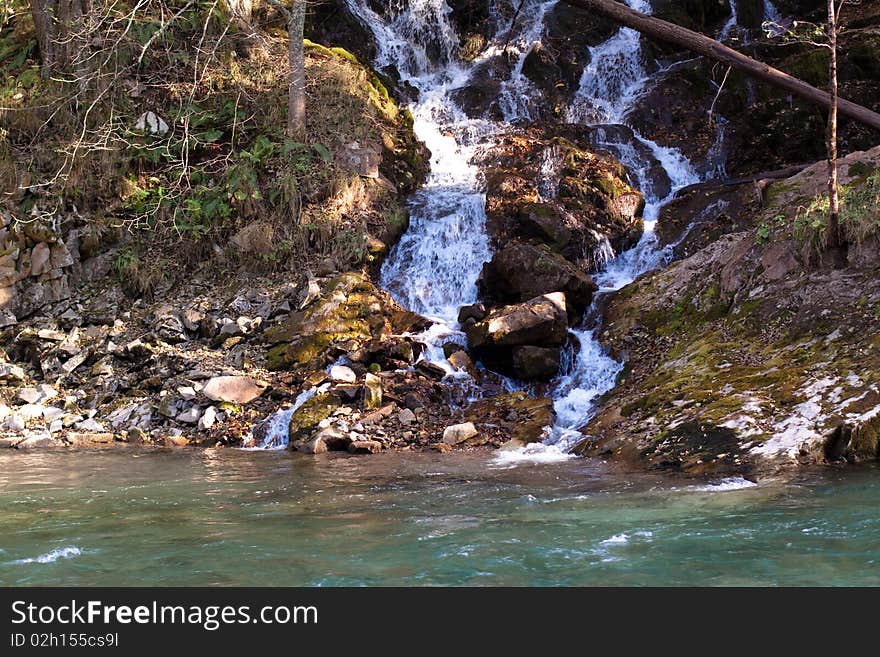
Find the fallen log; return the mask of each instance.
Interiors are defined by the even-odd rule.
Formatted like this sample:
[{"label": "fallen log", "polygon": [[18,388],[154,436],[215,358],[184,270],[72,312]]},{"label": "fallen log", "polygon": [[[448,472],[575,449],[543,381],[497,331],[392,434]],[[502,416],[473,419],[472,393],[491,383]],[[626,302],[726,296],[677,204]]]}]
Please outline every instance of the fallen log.
[{"label": "fallen log", "polygon": [[734,186],[749,183],[755,183],[760,181],[779,180],[789,178],[803,171],[814,163],[797,165],[777,170],[763,172],[735,179],[726,179],[719,182],[720,186]]},{"label": "fallen log", "polygon": [[[830,94],[784,72],[745,55],[707,36],[661,19],[641,13],[613,0],[563,0],[573,6],[602,13],[618,23],[636,30],[649,37],[685,48],[735,68],[771,85],[781,88],[810,102],[830,110],[833,101]],[[841,114],[880,131],[880,114],[851,101],[839,99],[837,108]]]}]

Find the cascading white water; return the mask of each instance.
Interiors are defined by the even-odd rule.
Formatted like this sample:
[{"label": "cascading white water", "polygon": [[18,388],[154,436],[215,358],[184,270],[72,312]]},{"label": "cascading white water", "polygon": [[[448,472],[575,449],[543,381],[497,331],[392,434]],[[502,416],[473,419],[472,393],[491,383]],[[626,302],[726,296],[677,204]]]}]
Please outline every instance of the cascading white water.
[{"label": "cascading white water", "polygon": [[[527,58],[540,38],[544,28],[544,17],[557,4],[559,0],[532,0],[523,3],[519,13],[518,22],[523,23],[524,27],[518,30],[516,25],[511,22],[497,31],[499,37],[504,36],[505,42],[501,44],[494,44],[478,60],[483,61],[487,58],[506,54],[501,52],[501,48],[505,48],[507,57],[512,55],[516,57],[509,78],[502,81],[499,102],[504,120],[508,122],[527,121],[533,119],[533,109],[537,96],[531,81],[522,73]],[[510,34],[512,38],[508,42],[506,34]]]},{"label": "cascading white water", "polygon": [[770,0],[764,0],[763,4],[764,12],[764,24],[766,30],[770,37],[775,37],[785,33],[786,29],[784,25],[784,16],[775,4]]},{"label": "cascading white water", "polygon": [[719,40],[723,41],[729,39],[734,29],[739,27],[739,18],[738,13],[737,0],[729,0],[729,4],[731,15],[723,27],[719,35]]},{"label": "cascading white water", "polygon": [[[516,26],[500,25],[496,39],[482,56],[467,64],[457,57],[458,38],[449,20],[450,9],[444,0],[412,0],[392,3],[382,16],[375,12],[366,0],[346,0],[349,7],[375,34],[379,52],[376,63],[379,68],[395,66],[403,81],[418,90],[418,98],[410,105],[416,133],[432,153],[430,174],[426,183],[410,201],[410,227],[382,266],[380,282],[402,305],[438,322],[418,338],[429,345],[424,357],[454,374],[442,352],[443,342],[465,342],[456,320],[460,307],[477,301],[476,283],[484,263],[492,258],[485,226],[485,195],[479,177],[479,169],[470,162],[478,148],[491,145],[495,137],[508,127],[506,122],[530,117],[531,85],[522,73],[524,61],[542,29],[544,15],[556,2],[527,0]],[[505,122],[469,118],[454,99],[455,92],[467,86],[477,66],[500,53],[507,33],[513,36],[507,44],[507,53],[515,58],[509,78],[504,84],[500,102]]]},{"label": "cascading white water", "polygon": [[[636,30],[624,27],[604,43],[589,49],[590,60],[581,77],[578,91],[567,113],[567,120],[572,123],[597,124],[619,124],[624,122],[624,117],[644,90],[647,79],[641,36]],[[653,9],[647,0],[626,0],[631,8],[649,15]]]},{"label": "cascading white water", "polygon": [[[731,15],[726,22],[719,34],[719,40],[724,41],[730,38],[734,30],[738,28],[742,42],[748,44],[752,37],[749,30],[740,25],[738,13],[737,0],[729,0]],[[782,27],[783,17],[780,11],[771,0],[763,0],[763,19],[762,23],[766,25],[768,33],[772,36],[777,36],[782,33],[783,29]]]},{"label": "cascading white water", "polygon": [[[411,225],[382,267],[381,284],[404,306],[437,321],[420,339],[428,343],[427,358],[451,371],[441,349],[444,341],[464,341],[456,320],[459,308],[477,300],[476,282],[483,265],[491,256],[485,224],[485,198],[477,167],[470,162],[477,149],[490,144],[512,121],[529,119],[535,98],[534,89],[522,72],[524,62],[542,32],[544,17],[557,1],[526,0],[515,34],[505,25],[483,55],[467,64],[457,57],[458,42],[445,0],[393,0],[380,16],[366,0],[346,0],[348,7],[374,32],[378,49],[377,68],[394,67],[403,81],[418,90],[418,99],[411,104],[415,131],[432,152],[430,177],[410,202]],[[679,189],[699,179],[684,156],[677,150],[659,145],[627,128],[630,138],[604,138],[602,129],[596,131],[598,144],[618,154],[646,198],[644,236],[634,248],[616,257],[606,240],[605,269],[596,276],[602,294],[619,289],[661,262],[666,253],[658,248],[653,229],[661,207]],[[567,457],[567,450],[582,436],[577,430],[589,420],[598,397],[614,387],[622,365],[606,354],[591,328],[571,331],[580,348],[569,355],[564,374],[555,381],[554,403],[558,418],[543,444],[503,453],[499,460],[554,460]],[[625,27],[609,40],[590,50],[591,59],[568,115],[568,121],[587,124],[625,124],[627,115],[648,84],[650,76],[638,33]],[[470,119],[454,100],[454,92],[468,85],[477,66],[500,53],[508,32],[515,35],[506,46],[516,57],[499,98],[505,122]],[[262,447],[279,446],[291,413],[316,391],[305,391],[291,408],[276,415]],[[541,194],[552,195],[555,175],[552,154],[547,155]],[[626,0],[629,6],[649,14],[653,7],[647,0]],[[656,168],[664,172],[662,184],[657,183]]]},{"label": "cascading white water", "polygon": [[258,440],[252,431],[250,438],[245,440],[243,450],[279,450],[287,448],[289,440],[289,424],[294,413],[306,402],[317,394],[324,391],[314,387],[300,393],[290,408],[278,411],[267,419],[264,424],[262,435]]},{"label": "cascading white water", "polygon": [[[491,258],[485,225],[485,196],[480,187],[477,168],[470,163],[475,148],[493,130],[487,122],[470,120],[453,100],[452,92],[467,84],[471,70],[457,58],[458,39],[448,19],[449,9],[444,0],[413,0],[408,3],[393,3],[381,17],[364,0],[347,0],[350,9],[366,23],[375,35],[378,49],[377,64],[379,68],[395,66],[403,81],[418,90],[418,98],[411,106],[415,132],[431,151],[431,171],[425,184],[410,202],[410,227],[383,265],[380,283],[405,307],[436,320],[437,324],[421,337],[429,346],[426,358],[448,368],[440,347],[444,341],[462,341],[457,324],[458,309],[477,300],[476,282],[483,264]],[[429,45],[440,57],[427,55]]]},{"label": "cascading white water", "polygon": [[[638,276],[657,267],[668,257],[668,250],[659,248],[654,229],[660,210],[681,188],[699,181],[699,177],[685,156],[676,149],[662,146],[640,135],[634,130],[600,129],[596,131],[598,145],[614,152],[626,167],[645,197],[644,234],[636,246],[609,262],[603,271],[594,276],[602,295],[615,291],[634,281]],[[557,420],[542,443],[499,453],[498,461],[505,464],[523,461],[549,461],[568,458],[570,448],[584,437],[579,430],[589,421],[601,396],[614,388],[623,365],[609,356],[597,339],[595,328],[591,326],[571,331],[578,346],[563,373],[555,382],[553,397]],[[582,77],[581,84],[567,115],[568,121],[591,124],[626,124],[626,117],[649,84],[650,76],[638,33],[628,28],[623,28],[606,42],[590,49],[591,60]],[[651,4],[645,0],[626,0],[629,6],[644,13],[651,13]],[[664,185],[658,186],[652,171],[659,165],[665,175]]]}]

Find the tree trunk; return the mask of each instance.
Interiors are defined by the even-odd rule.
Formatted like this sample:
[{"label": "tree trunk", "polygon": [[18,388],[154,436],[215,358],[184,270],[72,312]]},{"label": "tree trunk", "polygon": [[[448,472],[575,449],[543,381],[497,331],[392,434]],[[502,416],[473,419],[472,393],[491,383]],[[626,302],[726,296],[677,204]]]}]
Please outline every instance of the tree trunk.
[{"label": "tree trunk", "polygon": [[[592,11],[597,11],[609,17],[618,23],[627,26],[655,39],[680,46],[743,71],[763,81],[786,90],[806,100],[830,111],[833,103],[831,94],[816,88],[784,72],[742,54],[707,36],[654,17],[643,14],[613,0],[565,0],[568,4]],[[838,99],[837,106],[839,113],[880,131],[880,114],[850,101]]]},{"label": "tree trunk", "polygon": [[305,0],[293,0],[288,17],[289,41],[289,61],[290,69],[289,92],[288,121],[288,135],[292,137],[300,135],[304,132],[306,119],[305,94],[304,39]]},{"label": "tree trunk", "polygon": [[829,216],[827,230],[827,245],[829,249],[836,249],[840,244],[839,219],[840,206],[838,177],[838,58],[837,37],[838,33],[836,5],[835,0],[828,0],[828,33],[831,52],[830,63],[830,72],[831,102],[828,119],[827,146],[829,177],[828,183],[829,191]]},{"label": "tree trunk", "polygon": [[85,33],[84,18],[91,10],[90,0],[31,0],[31,10],[42,64],[41,73],[44,78],[48,78],[51,74],[68,72],[73,68],[73,64],[86,58],[85,53],[90,36]]},{"label": "tree trunk", "polygon": [[53,26],[54,0],[31,0],[31,12],[35,28],[41,63],[41,74],[43,78],[48,78],[51,73],[55,61],[54,50]]},{"label": "tree trunk", "polygon": [[252,30],[252,24],[253,4],[252,0],[225,0],[226,9],[229,16],[238,28],[248,32]]}]

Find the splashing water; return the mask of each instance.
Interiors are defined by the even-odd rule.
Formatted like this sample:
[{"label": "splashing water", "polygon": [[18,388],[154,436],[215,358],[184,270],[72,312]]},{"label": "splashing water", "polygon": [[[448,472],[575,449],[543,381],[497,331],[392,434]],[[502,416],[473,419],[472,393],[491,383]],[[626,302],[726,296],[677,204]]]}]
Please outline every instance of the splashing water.
[{"label": "splashing water", "polygon": [[[531,81],[524,75],[523,70],[526,60],[540,40],[544,27],[544,17],[557,4],[558,0],[545,1],[533,0],[524,3],[520,11],[519,22],[525,23],[525,27],[517,33],[515,25],[509,24],[497,32],[499,36],[504,36],[505,41],[502,45],[508,56],[516,56],[509,79],[502,81],[499,102],[504,120],[511,123],[519,121],[533,121],[538,98]],[[480,60],[503,53],[497,44],[487,50]],[[513,38],[507,41],[506,34],[511,34]]]},{"label": "splashing water", "polygon": [[408,3],[396,2],[380,16],[365,0],[347,0],[350,9],[375,33],[379,52],[375,62],[380,68],[395,66],[403,81],[418,90],[418,99],[410,105],[416,133],[432,153],[430,174],[426,183],[410,200],[410,227],[383,264],[379,282],[402,305],[439,323],[417,338],[428,343],[426,358],[449,370],[440,348],[443,342],[464,340],[456,321],[459,309],[478,300],[477,281],[483,265],[492,258],[485,226],[485,198],[479,169],[470,162],[479,148],[492,144],[499,133],[507,129],[508,123],[469,118],[455,100],[455,92],[470,84],[474,72],[481,63],[501,53],[507,33],[513,34],[505,50],[516,59],[499,101],[506,121],[531,116],[527,101],[530,84],[522,73],[523,64],[543,29],[543,16],[556,2],[527,1],[516,26],[499,25],[497,37],[482,56],[469,63],[458,59],[458,37],[448,19],[450,9],[444,0],[413,0]]},{"label": "splashing water", "polygon": [[[630,28],[623,28],[605,42],[589,49],[590,60],[581,77],[578,90],[567,114],[567,120],[571,123],[598,124],[624,124],[625,115],[632,109],[634,102],[643,92],[647,81],[644,53],[639,32]],[[650,3],[645,0],[627,0],[626,4],[633,9],[649,15],[653,11]]]},{"label": "splashing water", "polygon": [[[615,153],[628,170],[645,197],[644,232],[638,244],[609,262],[595,278],[600,288],[598,296],[618,290],[631,283],[640,275],[657,267],[670,257],[671,248],[660,249],[654,229],[661,209],[681,188],[699,181],[699,177],[686,157],[676,149],[659,145],[630,128],[622,130],[597,130],[596,143]],[[610,357],[597,339],[595,327],[590,326],[570,332],[576,341],[575,352],[556,381],[553,396],[557,421],[548,431],[542,448],[534,446],[518,455],[524,460],[546,460],[553,457],[566,458],[571,448],[584,437],[580,430],[594,414],[598,399],[616,386],[623,364]],[[637,32],[624,27],[606,42],[590,50],[592,59],[581,80],[581,86],[567,115],[571,122],[624,124],[627,116],[650,83],[650,76]],[[629,6],[645,13],[651,13],[651,4],[642,0],[627,0]],[[656,168],[663,170],[662,184],[657,183]]]},{"label": "splashing water", "polygon": [[737,0],[729,0],[729,4],[731,13],[730,17],[726,22],[719,35],[719,40],[724,41],[729,39],[734,29],[740,28],[739,21]]},{"label": "splashing water", "polygon": [[61,559],[69,559],[82,555],[82,550],[76,546],[66,546],[54,549],[49,552],[36,557],[19,559],[14,561],[8,562],[11,565],[38,564],[48,564],[53,563]]},{"label": "splashing water", "polygon": [[282,450],[287,448],[289,443],[289,424],[294,413],[306,402],[318,393],[319,389],[314,387],[299,393],[292,406],[288,409],[278,411],[265,422],[265,434],[259,444],[256,443],[256,438],[252,435],[246,440],[244,449],[263,450]]},{"label": "splashing water", "polygon": [[[444,0],[393,1],[380,16],[366,0],[345,0],[350,8],[374,32],[379,50],[376,63],[379,68],[395,67],[403,81],[418,90],[418,99],[411,104],[415,131],[432,152],[430,178],[410,202],[411,224],[382,267],[380,282],[403,306],[434,319],[436,324],[419,338],[428,343],[426,358],[448,369],[441,347],[444,341],[463,341],[456,319],[460,307],[477,301],[476,280],[491,255],[485,224],[485,197],[478,169],[471,161],[478,149],[491,144],[513,122],[532,119],[536,96],[532,85],[523,74],[523,64],[544,30],[544,16],[557,2],[527,0],[515,27],[499,22],[494,39],[481,56],[468,64],[458,59],[458,39],[448,19],[450,9]],[[698,176],[680,151],[659,145],[628,128],[623,136],[606,135],[602,145],[617,154],[646,198],[644,235],[636,247],[616,257],[609,244],[598,257],[606,265],[597,278],[601,294],[617,290],[662,262],[668,253],[659,248],[653,230],[661,207],[678,189],[698,181]],[[548,429],[545,443],[499,453],[498,463],[567,459],[570,446],[584,437],[577,430],[589,420],[599,397],[613,388],[623,365],[607,355],[590,327],[571,332],[579,348],[571,353],[554,390],[557,425]],[[626,124],[626,117],[647,88],[654,63],[647,60],[638,32],[624,27],[606,42],[590,49],[591,60],[567,115],[569,122],[591,125]],[[499,103],[504,122],[470,119],[455,100],[455,92],[470,84],[479,64],[505,53],[511,64],[509,77],[502,82]],[[542,169],[541,196],[554,194],[554,173],[550,156]],[[649,0],[626,0],[629,7],[651,14]]]}]

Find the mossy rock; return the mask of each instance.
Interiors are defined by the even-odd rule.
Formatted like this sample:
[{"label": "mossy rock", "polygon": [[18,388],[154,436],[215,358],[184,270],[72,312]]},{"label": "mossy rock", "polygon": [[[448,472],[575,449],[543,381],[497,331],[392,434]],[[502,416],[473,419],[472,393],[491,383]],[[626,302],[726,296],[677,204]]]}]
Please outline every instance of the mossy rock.
[{"label": "mossy rock", "polygon": [[321,369],[339,354],[335,351],[350,351],[370,341],[387,339],[390,335],[403,333],[411,329],[426,326],[427,320],[401,308],[384,292],[378,289],[365,274],[349,272],[331,279],[323,285],[320,298],[303,310],[294,313],[284,322],[264,332],[264,342],[271,346],[267,354],[267,368],[274,370],[290,369],[295,370]]},{"label": "mossy rock", "polygon": [[319,429],[318,425],[324,420],[330,417],[341,404],[340,400],[335,396],[325,393],[314,397],[305,402],[291,417],[289,425],[289,448],[294,448],[299,444],[308,440]]},{"label": "mossy rock", "polygon": [[479,427],[487,425],[501,428],[508,439],[520,445],[541,441],[544,435],[544,428],[553,424],[555,417],[552,400],[548,398],[533,398],[524,392],[514,392],[480,400],[469,407],[465,414],[465,420],[473,423]]}]

